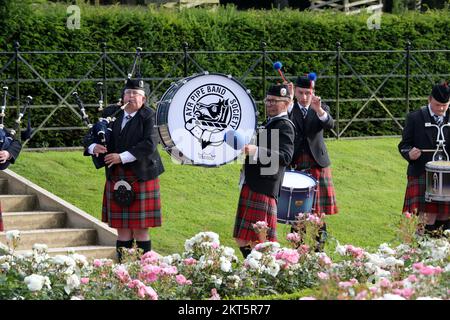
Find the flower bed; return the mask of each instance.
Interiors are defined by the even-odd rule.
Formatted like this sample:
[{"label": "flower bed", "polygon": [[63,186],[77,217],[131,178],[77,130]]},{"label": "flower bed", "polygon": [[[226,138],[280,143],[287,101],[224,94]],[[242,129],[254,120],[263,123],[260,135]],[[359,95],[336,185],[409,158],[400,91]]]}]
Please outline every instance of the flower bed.
[{"label": "flower bed", "polygon": [[117,264],[108,259],[89,261],[83,256],[75,253],[50,257],[47,253],[47,245],[35,244],[31,252],[19,255],[14,249],[20,239],[20,232],[10,230],[7,234],[8,245],[0,244],[0,299],[213,299],[293,293],[308,288],[315,288],[318,293],[315,297],[305,297],[301,299],[450,299],[450,244],[448,231],[442,238],[415,237],[411,242],[392,247],[384,243],[373,253],[351,245],[336,245],[336,252],[339,258],[334,261],[324,252],[315,252],[296,234],[289,234],[288,239],[292,244],[292,248],[282,248],[277,242],[264,242],[257,244],[251,254],[244,260],[237,258],[234,249],[221,245],[217,234],[210,232],[201,232],[185,242],[185,252],[162,257],[152,251],[142,255],[134,248],[125,253],[124,264]]}]

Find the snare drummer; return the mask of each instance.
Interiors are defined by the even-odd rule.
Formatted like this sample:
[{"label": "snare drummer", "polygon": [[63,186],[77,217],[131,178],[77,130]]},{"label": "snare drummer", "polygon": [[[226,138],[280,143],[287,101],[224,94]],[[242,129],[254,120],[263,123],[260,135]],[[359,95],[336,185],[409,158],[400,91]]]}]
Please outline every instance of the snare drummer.
[{"label": "snare drummer", "polygon": [[[161,226],[161,213],[159,175],[165,172],[157,148],[157,139],[155,133],[155,112],[145,105],[146,100],[144,82],[138,79],[128,79],[123,94],[123,101],[126,105],[125,109],[117,114],[117,119],[109,125],[112,130],[106,149],[103,145],[93,143],[88,146],[87,153],[91,155],[106,153],[105,160],[106,183],[103,197],[102,222],[108,222],[109,226],[118,230],[118,239],[116,243],[119,262],[121,261],[121,248],[132,248],[133,240],[136,240],[137,247],[146,252],[151,250],[151,242],[149,236],[148,228]],[[102,117],[106,118],[116,112],[120,106],[116,105],[107,107],[103,112]]]},{"label": "snare drummer", "polygon": [[[431,233],[439,228],[444,229],[449,229],[450,203],[444,202],[425,202],[426,176],[425,166],[427,162],[432,161],[433,152],[423,152],[420,150],[429,149],[436,149],[436,145],[437,131],[435,127],[425,127],[425,123],[442,124],[448,123],[449,116],[450,90],[447,83],[441,84],[435,84],[432,89],[431,94],[428,98],[428,106],[424,106],[420,109],[409,113],[406,120],[406,124],[403,130],[402,139],[398,146],[401,155],[408,161],[407,178],[408,179],[403,208],[403,212],[407,212],[420,214],[425,220],[425,230]],[[443,130],[447,147],[447,152],[449,152],[450,136],[448,128]]]},{"label": "snare drummer", "polygon": [[[289,109],[290,118],[294,123],[296,128],[295,150],[291,166],[298,170],[304,170],[311,174],[318,182],[318,187],[316,193],[316,200],[313,209],[313,213],[321,215],[323,214],[328,215],[337,214],[338,210],[330,165],[331,164],[324,140],[323,134],[324,130],[331,130],[334,126],[334,121],[330,113],[329,107],[321,101],[320,97],[315,95],[315,77],[307,76],[298,76],[295,85],[295,98],[294,103]],[[320,235],[318,238],[318,250],[321,250],[327,237],[326,230],[326,224],[324,223],[320,230]]]},{"label": "snare drummer", "polygon": [[242,185],[236,217],[233,235],[244,257],[251,253],[252,247],[260,240],[252,225],[260,220],[268,224],[267,239],[276,242],[277,200],[285,170],[292,160],[295,132],[294,125],[288,118],[287,107],[292,102],[288,85],[272,85],[264,101],[268,116],[268,120],[264,123],[262,129],[258,133],[255,145],[249,144],[244,146],[243,153],[246,155]]}]

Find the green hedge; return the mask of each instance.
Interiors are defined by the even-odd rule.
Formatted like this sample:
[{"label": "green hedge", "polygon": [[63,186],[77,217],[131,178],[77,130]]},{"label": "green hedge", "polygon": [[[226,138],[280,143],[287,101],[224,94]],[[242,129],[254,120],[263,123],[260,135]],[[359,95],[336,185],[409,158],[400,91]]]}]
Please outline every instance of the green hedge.
[{"label": "green hedge", "polygon": [[[106,42],[108,51],[134,51],[136,46],[141,46],[146,51],[182,51],[182,43],[187,41],[190,50],[260,50],[261,41],[267,42],[268,55],[267,70],[268,83],[279,80],[269,61],[282,60],[286,75],[294,80],[297,75],[313,70],[321,75],[317,83],[317,92],[326,100],[335,98],[335,72],[334,53],[323,54],[275,53],[269,51],[310,50],[335,50],[336,41],[341,41],[342,50],[404,50],[408,38],[415,49],[448,49],[450,45],[449,30],[450,16],[448,11],[428,12],[424,14],[412,13],[399,16],[382,14],[380,29],[369,30],[367,26],[368,13],[349,16],[332,12],[318,13],[289,10],[255,11],[238,11],[233,8],[174,10],[157,9],[152,7],[128,7],[122,6],[98,7],[81,4],[81,29],[69,30],[66,26],[66,5],[50,3],[30,4],[26,1],[0,0],[3,27],[0,31],[0,51],[12,52],[14,40],[19,40],[22,51],[96,51],[98,54],[84,55],[67,54],[23,55],[42,76],[49,79],[82,77],[100,57],[102,41]],[[342,53],[344,57],[359,74],[388,75],[405,53],[371,53]],[[205,70],[240,76],[256,61],[259,55],[193,54],[193,59]],[[144,55],[142,69],[144,77],[163,77],[171,71],[171,77],[183,77],[183,66],[173,69],[173,65],[181,58],[181,53]],[[32,139],[30,146],[78,146],[83,132],[77,130],[70,132],[41,132]],[[391,122],[356,122],[349,127],[343,136],[397,134],[401,131]],[[353,76],[349,67],[341,63],[342,73],[340,99],[370,97],[370,91]],[[412,53],[428,74],[447,74],[450,66],[448,53]],[[21,95],[32,94],[35,104],[57,104],[58,98],[44,84],[37,82],[20,84]],[[403,63],[378,93],[378,97],[405,97],[405,64]],[[412,60],[411,97],[425,97],[429,94],[431,83]],[[263,70],[259,64],[243,82],[258,102],[264,97],[260,78]],[[67,108],[60,108],[46,126],[80,126],[80,120]],[[108,63],[106,76],[117,79],[108,83],[108,102],[117,101],[124,76]],[[95,104],[98,99],[93,81],[83,81],[78,90],[86,104]],[[387,114],[376,101],[371,101],[358,118],[376,117],[387,118]],[[344,102],[340,103],[340,119],[351,119],[364,102]],[[113,61],[126,73],[133,61],[133,54],[110,54]],[[404,117],[406,110],[405,101],[385,101],[386,105],[396,117]],[[0,82],[8,83],[13,92],[15,71],[12,63],[0,77]],[[64,97],[75,83],[50,82]],[[33,109],[33,125],[38,125],[46,116],[48,110]],[[384,77],[371,77],[364,79],[373,91],[382,83]],[[20,77],[26,79],[38,79],[25,65],[20,64]],[[88,77],[93,79],[102,77],[102,68],[100,63]],[[167,81],[155,91],[155,102],[171,83]],[[0,55],[0,67],[5,64],[11,55]],[[188,71],[189,75],[199,71],[191,61]],[[417,108],[426,101],[411,101],[411,109]],[[335,102],[329,101],[333,115],[337,112]],[[158,81],[149,81],[152,91],[158,85]],[[439,81],[443,76],[432,76],[432,81]],[[92,107],[89,112],[93,118],[96,112]],[[346,123],[340,123],[341,131]]]}]

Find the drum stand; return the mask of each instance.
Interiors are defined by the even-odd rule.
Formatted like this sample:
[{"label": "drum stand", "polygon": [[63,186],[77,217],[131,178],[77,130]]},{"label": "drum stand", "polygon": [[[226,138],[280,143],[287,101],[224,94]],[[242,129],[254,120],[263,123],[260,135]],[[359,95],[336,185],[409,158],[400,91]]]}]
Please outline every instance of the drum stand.
[{"label": "drum stand", "polygon": [[[426,124],[425,122],[425,127],[436,127],[438,131],[436,142],[437,146],[432,158],[432,161],[447,161],[449,160],[449,156],[445,149],[445,140],[443,131],[444,127],[450,127],[450,124],[448,123],[441,126],[427,122]],[[443,152],[445,156],[445,160],[442,154]]]}]

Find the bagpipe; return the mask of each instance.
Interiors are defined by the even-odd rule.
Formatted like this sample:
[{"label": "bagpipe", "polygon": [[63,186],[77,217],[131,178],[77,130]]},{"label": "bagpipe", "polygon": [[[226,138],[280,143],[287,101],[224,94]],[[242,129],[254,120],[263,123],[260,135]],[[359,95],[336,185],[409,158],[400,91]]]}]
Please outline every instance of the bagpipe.
[{"label": "bagpipe", "polygon": [[[98,103],[99,105],[98,110],[101,114],[97,122],[93,124],[90,121],[83,102],[77,92],[73,92],[72,94],[75,99],[77,104],[80,108],[82,121],[87,126],[89,130],[84,140],[84,144],[86,148],[91,144],[94,143],[102,145],[108,148],[108,145],[112,131],[112,123],[116,120],[116,116],[122,111],[124,110],[128,103],[123,104],[123,91],[121,97],[115,106],[120,106],[112,115],[105,117],[102,116],[103,108],[103,83],[98,81],[97,86],[100,97]],[[128,79],[131,79],[135,73],[140,78],[140,64],[142,47],[137,47],[133,64],[130,73],[128,73]],[[97,156],[92,154],[92,160],[97,170],[105,166],[104,158],[106,154],[100,154]]]},{"label": "bagpipe", "polygon": [[[75,97],[76,102],[80,109],[83,123],[87,126],[89,130],[87,135],[85,138],[85,146],[89,147],[90,144],[94,143],[102,145],[107,148],[108,143],[109,143],[112,130],[111,125],[115,120],[117,115],[120,111],[124,110],[128,103],[121,105],[121,101],[120,99],[117,105],[121,106],[110,116],[106,117],[99,117],[99,120],[94,124],[90,123],[89,117],[86,112],[84,104],[76,91],[71,94]],[[101,154],[97,156],[92,155],[92,159],[95,166],[98,169],[105,166],[104,158],[106,154]],[[104,110],[103,109],[101,103],[98,109],[100,111]]]},{"label": "bagpipe", "polygon": [[[0,150],[7,150],[10,146],[14,140],[16,134],[19,130],[22,119],[31,103],[32,99],[32,96],[27,96],[25,100],[24,105],[21,109],[19,113],[18,117],[15,121],[14,127],[8,132],[4,124],[4,120],[5,116],[6,106],[8,91],[8,87],[4,85],[3,90],[4,90],[3,103],[1,107],[0,116]],[[21,138],[24,140],[28,139],[31,134],[30,117],[28,123],[28,129],[24,133]],[[4,170],[10,165],[10,161],[8,160],[3,163],[0,163],[0,170]]]}]

